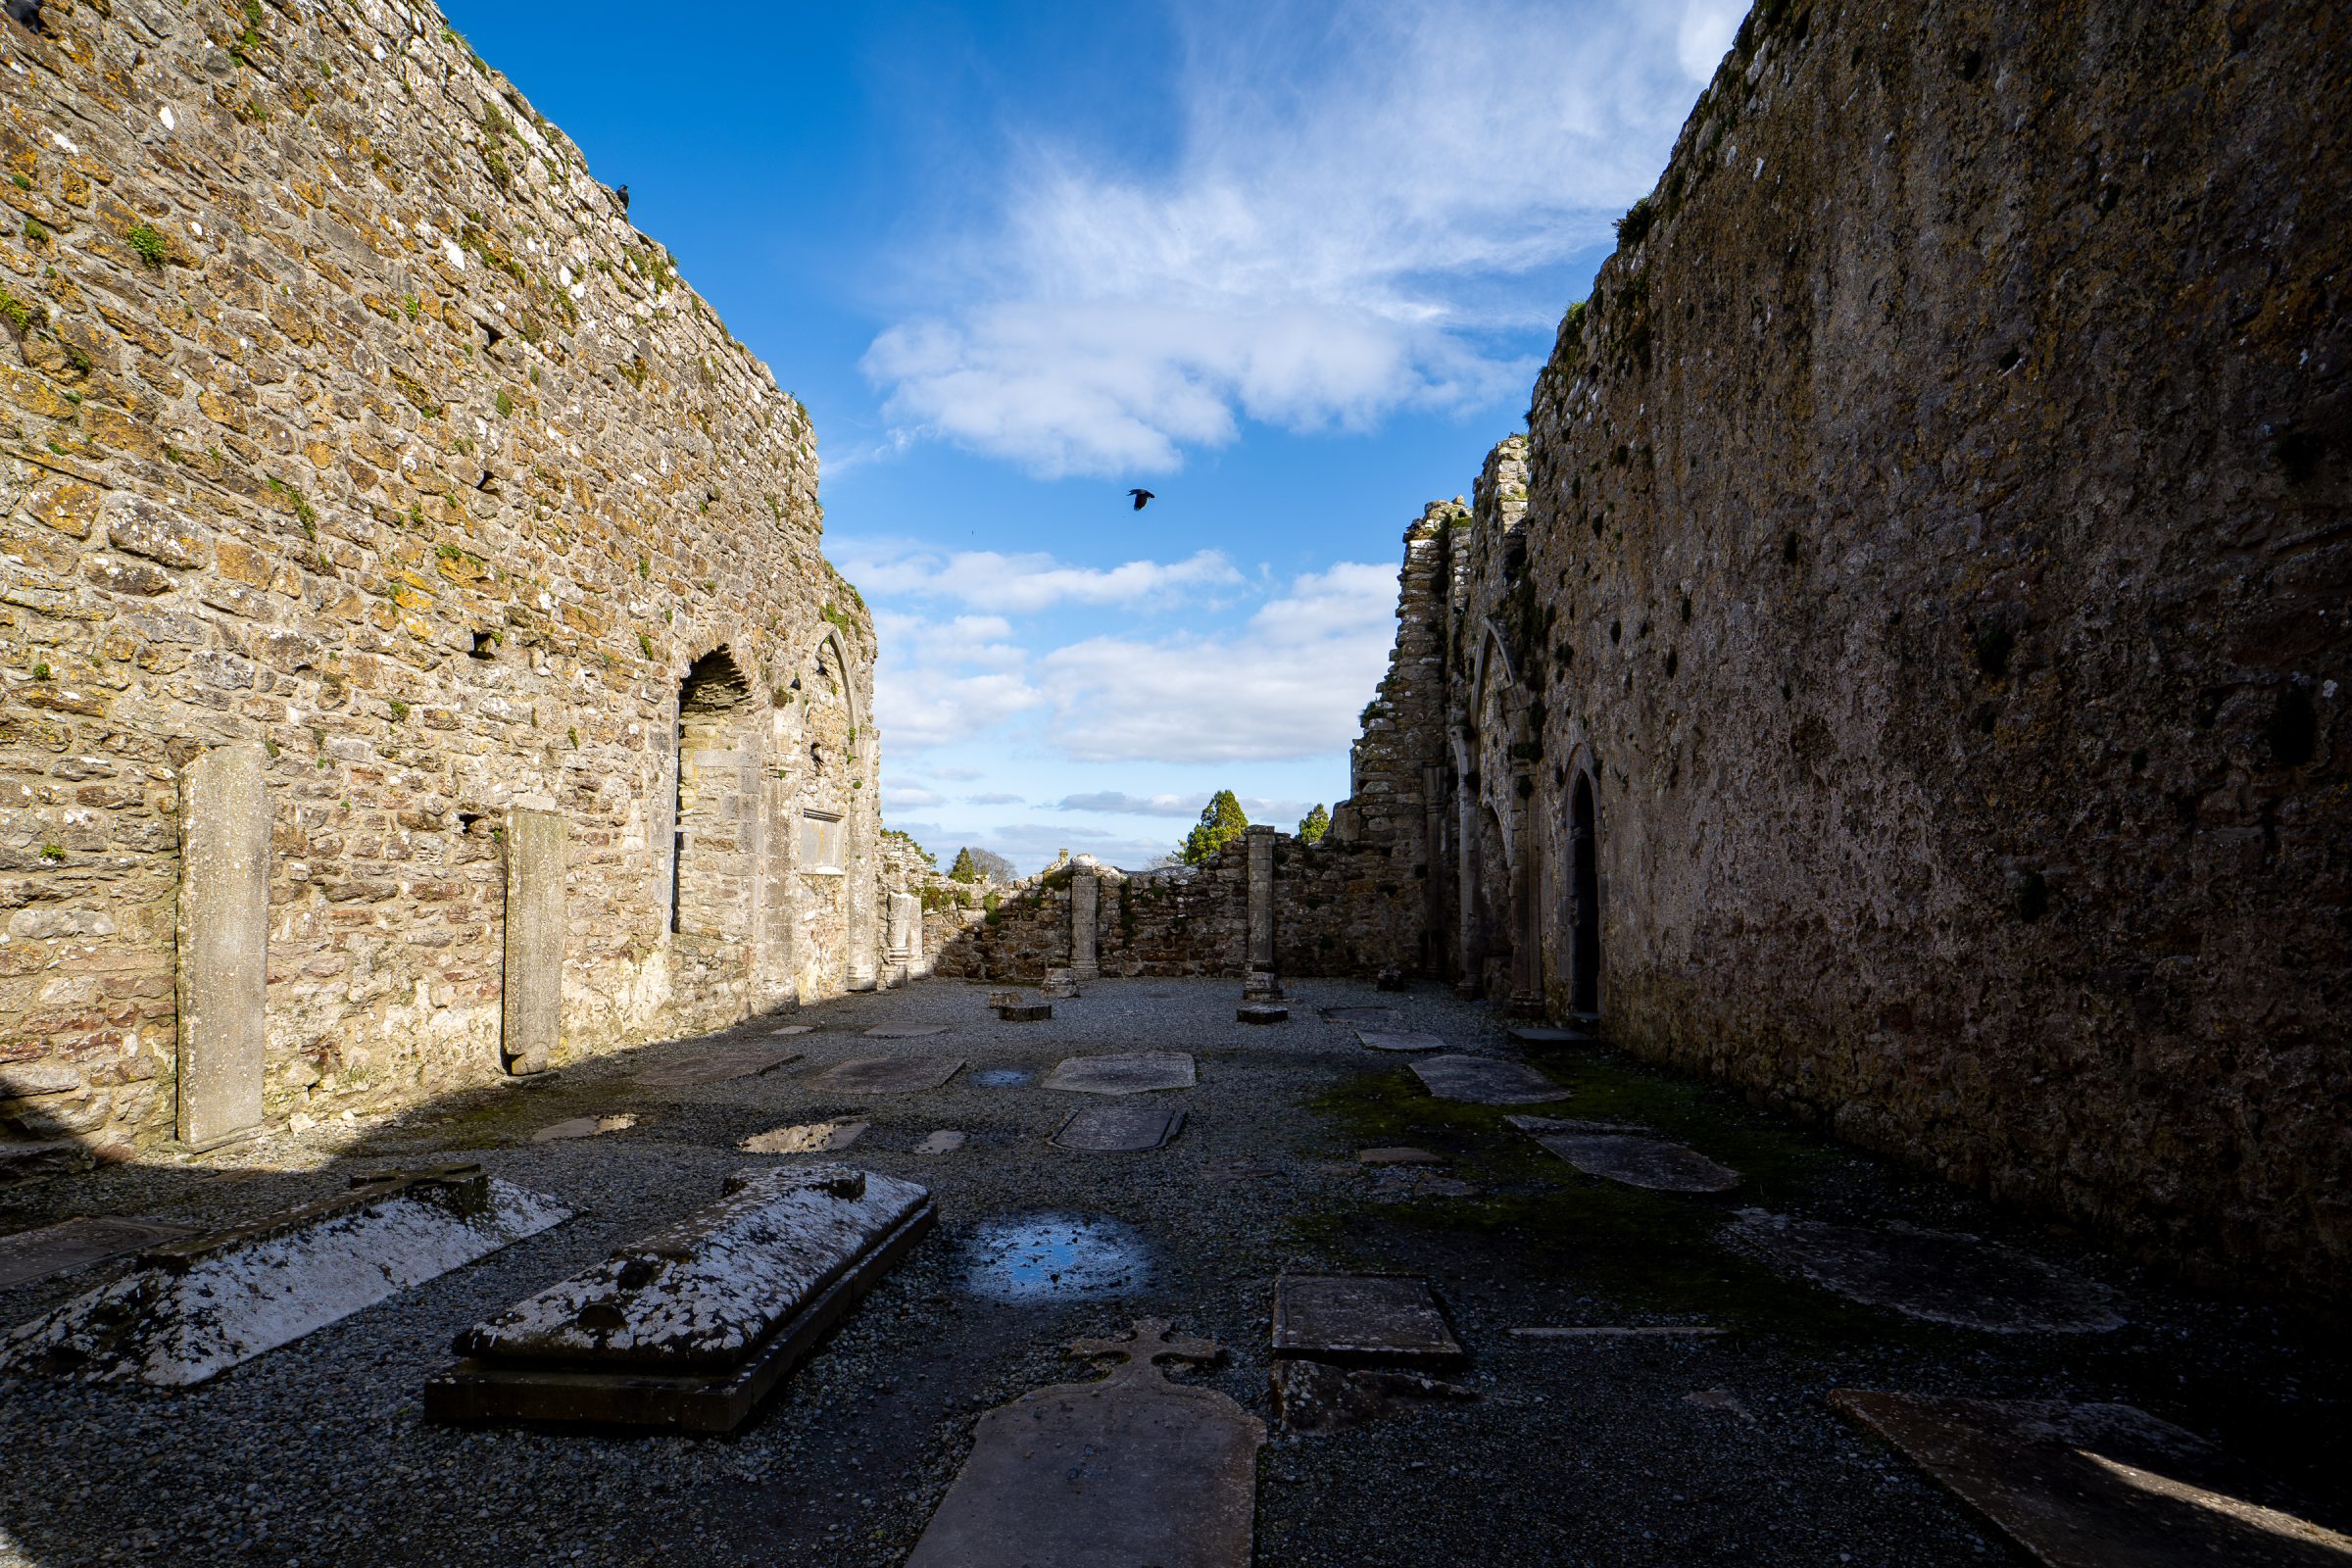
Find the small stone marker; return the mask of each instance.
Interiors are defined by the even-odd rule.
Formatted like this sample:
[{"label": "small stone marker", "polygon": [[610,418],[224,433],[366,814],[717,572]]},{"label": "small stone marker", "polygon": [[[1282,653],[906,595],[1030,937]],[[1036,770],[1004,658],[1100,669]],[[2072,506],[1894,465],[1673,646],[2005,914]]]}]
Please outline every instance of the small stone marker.
[{"label": "small stone marker", "polygon": [[1169,1382],[1152,1364],[1168,1358],[1207,1363],[1219,1353],[1212,1342],[1171,1335],[1165,1322],[1146,1318],[1122,1341],[1080,1341],[1070,1350],[1089,1359],[1118,1354],[1126,1360],[1102,1382],[1043,1388],[980,1417],[971,1454],[906,1562],[906,1568],[1087,1568],[1149,1564],[1155,1568],[1248,1568],[1252,1556],[1256,1457],[1266,1428],[1222,1392]]},{"label": "small stone marker", "polygon": [[1444,1051],[1447,1043],[1438,1036],[1424,1032],[1394,1029],[1376,1029],[1367,1028],[1356,1031],[1359,1043],[1366,1048],[1379,1051],[1402,1053],[1420,1053]]},{"label": "small stone marker", "polygon": [[1049,1141],[1057,1148],[1088,1152],[1132,1152],[1158,1149],[1173,1141],[1185,1122],[1185,1110],[1149,1102],[1111,1102],[1086,1106],[1069,1116]]},{"label": "small stone marker", "polygon": [[1197,1083],[1194,1058],[1189,1053],[1149,1052],[1065,1058],[1042,1082],[1045,1089],[1091,1094],[1115,1095],[1193,1087]]},{"label": "small stone marker", "polygon": [[1033,1022],[1050,1020],[1054,1015],[1053,1005],[1048,1001],[1001,1005],[996,1010],[1000,1020],[1009,1022]]},{"label": "small stone marker", "polygon": [[0,1348],[0,1374],[51,1373],[104,1382],[140,1381],[167,1388],[190,1386],[570,1217],[570,1211],[548,1198],[484,1175],[477,1166],[454,1166],[423,1172],[355,1179],[348,1193],[294,1208],[250,1225],[150,1247],[130,1272],[17,1329]]},{"label": "small stone marker", "polygon": [[1237,1021],[1248,1024],[1261,1025],[1278,1023],[1289,1019],[1289,1009],[1283,1005],[1261,1003],[1246,1003],[1237,1008]]},{"label": "small stone marker", "polygon": [[1285,994],[1278,974],[1270,970],[1253,970],[1245,975],[1243,994],[1245,1001],[1270,1003],[1284,1000]]},{"label": "small stone marker", "polygon": [[1600,1044],[1595,1036],[1580,1030],[1539,1026],[1521,1025],[1508,1030],[1508,1038],[1523,1045],[1540,1046],[1591,1046]]},{"label": "small stone marker", "polygon": [[949,1024],[897,1022],[873,1026],[863,1031],[866,1038],[887,1039],[917,1038],[947,1033],[953,1026]]},{"label": "small stone marker", "polygon": [[1356,1157],[1360,1163],[1375,1166],[1397,1165],[1442,1164],[1446,1162],[1444,1156],[1427,1150],[1409,1146],[1394,1146],[1360,1150]]},{"label": "small stone marker", "polygon": [[638,1118],[632,1112],[602,1116],[584,1116],[565,1119],[537,1130],[532,1134],[531,1141],[537,1143],[573,1140],[626,1130],[637,1124]]},{"label": "small stone marker", "polygon": [[675,1088],[699,1086],[770,1072],[802,1058],[800,1051],[779,1048],[742,1047],[705,1052],[679,1060],[659,1063],[637,1070],[632,1081],[641,1088]]},{"label": "small stone marker", "polygon": [[919,1154],[942,1154],[957,1152],[963,1148],[967,1140],[967,1135],[961,1131],[950,1130],[938,1130],[930,1133],[912,1152]]},{"label": "small stone marker", "polygon": [[2046,1568],[2336,1568],[2352,1557],[2352,1538],[2312,1523],[2277,1485],[2188,1433],[2129,1404],[2004,1401],[1833,1389],[1831,1404],[1886,1440]]},{"label": "small stone marker", "polygon": [[731,1432],[872,1285],[887,1273],[934,1221],[926,1188],[852,1167],[828,1164],[778,1169],[731,1178],[721,1200],[458,1336],[457,1348],[467,1360],[427,1382],[423,1408],[428,1419],[468,1424],[504,1420],[641,1426],[691,1432]]},{"label": "small stone marker", "polygon": [[839,1063],[804,1081],[807,1087],[852,1095],[915,1093],[936,1089],[947,1083],[964,1064],[964,1058],[906,1056],[900,1057],[853,1058]]},{"label": "small stone marker", "polygon": [[1354,1364],[1392,1362],[1439,1367],[1467,1360],[1427,1283],[1418,1277],[1366,1275],[1320,1276],[1283,1275],[1277,1282],[1272,1337],[1272,1354]]},{"label": "small stone marker", "polygon": [[739,1147],[744,1152],[776,1154],[841,1152],[851,1148],[871,1124],[864,1121],[823,1122],[781,1127],[744,1139]]},{"label": "small stone marker", "polygon": [[1369,1005],[1348,1005],[1344,1006],[1328,1006],[1321,1009],[1321,1014],[1326,1020],[1340,1024],[1384,1028],[1396,1027],[1401,1023],[1401,1014],[1394,1007]]},{"label": "small stone marker", "polygon": [[1021,992],[1014,989],[999,989],[986,992],[986,1004],[992,1009],[1020,1004],[1024,1000]]},{"label": "small stone marker", "polygon": [[1740,1212],[1726,1238],[1778,1267],[1857,1301],[1887,1308],[1922,1320],[1994,1333],[2078,1333],[2110,1331],[2125,1324],[2105,1288],[2037,1258],[1962,1234],[1926,1230],[1892,1222],[1881,1227],[1848,1226],[1794,1219],[1751,1208]]},{"label": "small stone marker", "polygon": [[1497,1058],[1453,1054],[1418,1058],[1409,1065],[1431,1094],[1440,1098],[1479,1103],[1503,1104],[1551,1102],[1568,1098],[1571,1092],[1529,1065]]},{"label": "small stone marker", "polygon": [[1740,1185],[1740,1174],[1690,1150],[1644,1134],[1643,1130],[1597,1123],[1564,1121],[1515,1114],[1504,1119],[1533,1140],[1585,1174],[1651,1190],[1692,1193],[1721,1193]]},{"label": "small stone marker", "polygon": [[133,1218],[84,1216],[0,1238],[0,1291],[77,1270],[122,1253],[195,1234],[191,1228]]},{"label": "small stone marker", "polygon": [[1040,989],[1042,997],[1054,1000],[1074,1000],[1080,997],[1081,993],[1074,971],[1068,968],[1048,968]]}]

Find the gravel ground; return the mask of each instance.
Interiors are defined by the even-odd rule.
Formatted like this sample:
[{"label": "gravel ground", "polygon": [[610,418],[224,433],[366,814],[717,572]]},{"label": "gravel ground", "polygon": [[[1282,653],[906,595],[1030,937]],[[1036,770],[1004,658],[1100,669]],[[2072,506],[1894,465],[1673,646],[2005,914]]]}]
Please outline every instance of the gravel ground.
[{"label": "gravel ground", "polygon": [[[1382,1004],[1465,1051],[1510,1053],[1492,1013],[1434,989],[1388,997],[1352,982],[1296,982],[1286,1025],[1240,1026],[1231,981],[1100,981],[1043,1024],[999,1023],[975,987],[935,981],[571,1067],[552,1079],[466,1094],[383,1123],[273,1138],[193,1164],[125,1166],[7,1198],[0,1233],[95,1211],[212,1226],[342,1189],[351,1172],[458,1156],[577,1207],[579,1217],[181,1394],[0,1380],[0,1565],[182,1561],[291,1564],[898,1563],[968,1450],[973,1415],[1042,1384],[1082,1376],[1060,1347],[1153,1313],[1227,1347],[1224,1364],[1198,1374],[1271,1422],[1266,1352],[1274,1277],[1284,1269],[1420,1272],[1435,1284],[1470,1350],[1477,1403],[1416,1406],[1353,1433],[1271,1442],[1260,1464],[1259,1564],[1915,1564],[2011,1561],[1963,1509],[1823,1404],[1834,1386],[2130,1400],[2221,1441],[2305,1491],[2323,1523],[2352,1525],[2352,1491],[2331,1458],[2352,1380],[2339,1340],[2263,1309],[2184,1296],[2077,1243],[1818,1140],[1724,1095],[1589,1049],[1530,1055],[1577,1093],[1543,1113],[1640,1118],[1744,1171],[1747,1184],[1721,1199],[1639,1193],[1583,1177],[1502,1125],[1503,1110],[1430,1101],[1399,1057],[1365,1051],[1318,1006]],[[727,1172],[772,1162],[734,1149],[749,1134],[822,1119],[871,1122],[840,1158],[931,1186],[942,1223],[739,1436],[724,1440],[455,1431],[421,1423],[418,1392],[461,1329],[716,1196]],[[2000,1238],[2113,1285],[2132,1324],[2101,1337],[2004,1336],[1924,1327],[1787,1280],[1715,1238],[1734,1209],[1752,1204],[1827,1219],[1897,1218]],[[1149,1049],[1193,1051],[1199,1086],[1159,1095],[1191,1115],[1173,1146],[1129,1156],[1068,1153],[1044,1141],[1087,1097],[1037,1086],[1064,1054]],[[997,1300],[974,1278],[986,1233],[1022,1218],[1115,1221],[1139,1240],[1134,1265],[1073,1273],[1063,1293]],[[671,1091],[634,1088],[631,1072],[716,1044],[752,1043],[783,1021],[814,1023],[803,1059],[766,1076]],[[803,1087],[831,1062],[882,1054],[965,1056],[966,1069],[938,1091],[851,1099]],[[1511,1326],[1704,1322],[1732,1330],[1720,1340],[1597,1344],[1513,1340]],[[109,1267],[0,1294],[0,1324],[19,1322],[108,1278]],[[533,1145],[531,1131],[566,1118],[626,1112],[637,1125],[586,1140]],[[1436,1150],[1445,1167],[1365,1169],[1354,1151],[1401,1143]],[[897,1020],[953,1022],[950,1034],[881,1042],[858,1031]],[[970,1135],[956,1153],[913,1152],[935,1128]]]}]

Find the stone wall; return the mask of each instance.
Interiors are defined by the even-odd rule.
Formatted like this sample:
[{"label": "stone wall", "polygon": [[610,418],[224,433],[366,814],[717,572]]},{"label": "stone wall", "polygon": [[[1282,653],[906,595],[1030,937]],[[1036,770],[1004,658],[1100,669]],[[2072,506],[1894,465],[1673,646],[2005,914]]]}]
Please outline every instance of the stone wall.
[{"label": "stone wall", "polygon": [[[1499,449],[1457,538],[1445,722],[1412,726],[1457,792],[1448,967],[1468,984],[1601,1014],[1615,1042],[1730,1082],[1864,1144],[2219,1279],[2344,1298],[2352,1277],[2352,790],[2345,771],[2344,685],[2352,679],[2347,275],[2352,16],[2323,4],[1934,3],[1910,9],[1797,0],[1754,13],[1537,383],[1526,456]],[[1367,821],[1413,771],[1375,714],[1356,764]],[[1430,668],[1433,627],[1408,618],[1393,683]],[[1385,831],[1401,863],[1423,835],[1401,809]]]},{"label": "stone wall", "polygon": [[47,38],[7,27],[0,82],[0,1109],[18,1156],[48,1141],[120,1152],[171,1136],[175,1093],[174,950],[183,772],[215,748],[258,745],[268,807],[266,1115],[270,1119],[412,1098],[501,1071],[504,831],[514,811],[547,807],[563,817],[560,1055],[603,1050],[872,982],[877,965],[870,618],[821,557],[815,442],[807,416],[588,172],[578,152],[426,7],[359,0],[49,1]]}]

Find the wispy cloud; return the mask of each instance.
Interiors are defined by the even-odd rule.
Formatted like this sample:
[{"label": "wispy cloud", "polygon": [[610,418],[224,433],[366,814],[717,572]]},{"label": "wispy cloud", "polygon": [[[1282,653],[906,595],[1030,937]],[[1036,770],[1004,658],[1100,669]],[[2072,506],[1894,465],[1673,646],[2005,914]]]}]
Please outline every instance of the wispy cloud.
[{"label": "wispy cloud", "polygon": [[[1065,797],[1055,805],[1055,810],[1157,816],[1191,819],[1198,818],[1209,800],[1208,794],[1137,796],[1118,791],[1103,791]],[[1255,821],[1274,821],[1302,815],[1307,808],[1305,802],[1250,797],[1239,801],[1246,814]]]},{"label": "wispy cloud", "polygon": [[1404,406],[1484,407],[1521,395],[1533,364],[1497,336],[1546,325],[1565,303],[1547,270],[1607,236],[1607,221],[1649,184],[1697,85],[1713,69],[1743,8],[1730,0],[1393,0],[1346,9],[1228,0],[1184,8],[1178,150],[1168,162],[1144,170],[1100,147],[1030,134],[1004,167],[995,222],[931,245],[950,306],[884,330],[863,360],[897,425],[1015,461],[1042,474],[1161,471],[1178,466],[1186,448],[1223,445],[1247,417],[1296,430],[1366,426]]},{"label": "wispy cloud", "polygon": [[954,602],[999,613],[966,615],[939,626],[941,636],[981,644],[1010,635],[1004,614],[1032,613],[1057,605],[1133,606],[1151,601],[1176,602],[1204,589],[1237,585],[1245,579],[1229,558],[1220,551],[1204,550],[1171,564],[1140,559],[1108,567],[1075,566],[1045,553],[1008,554],[992,551],[943,552],[891,540],[861,540],[836,546],[843,570],[868,593]]}]

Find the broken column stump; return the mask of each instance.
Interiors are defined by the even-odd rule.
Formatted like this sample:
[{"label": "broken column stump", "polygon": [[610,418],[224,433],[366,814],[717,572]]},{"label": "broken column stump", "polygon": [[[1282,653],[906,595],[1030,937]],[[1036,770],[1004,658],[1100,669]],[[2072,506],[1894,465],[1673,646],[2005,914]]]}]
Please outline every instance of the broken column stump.
[{"label": "broken column stump", "polygon": [[466,1359],[425,1385],[427,1419],[463,1425],[510,1421],[725,1433],[739,1426],[856,1302],[895,1266],[934,1221],[935,1211],[925,1187],[830,1163],[732,1177],[720,1200],[458,1336],[455,1348]]},{"label": "broken column stump", "polygon": [[258,742],[215,747],[188,764],[181,780],[181,872],[177,909],[177,1139],[192,1151],[206,1151],[260,1134],[264,1125],[264,1017],[267,971],[270,808],[264,778],[265,757]]},{"label": "broken column stump", "polygon": [[0,1348],[0,1374],[49,1373],[109,1382],[135,1381],[185,1388],[570,1217],[570,1211],[550,1199],[484,1175],[477,1166],[451,1166],[429,1171],[356,1179],[349,1193],[294,1208],[253,1224],[147,1249],[127,1274],[18,1329]]},{"label": "broken column stump", "polygon": [[1247,1568],[1252,1557],[1256,1454],[1266,1439],[1264,1426],[1222,1392],[1172,1383],[1152,1363],[1172,1358],[1206,1363],[1219,1353],[1212,1342],[1172,1335],[1163,1321],[1145,1319],[1120,1341],[1079,1341],[1072,1355],[1126,1357],[1103,1381],[1042,1388],[980,1417],[973,1450],[907,1560],[906,1568],[1096,1568],[1147,1564],[1159,1568]]}]

